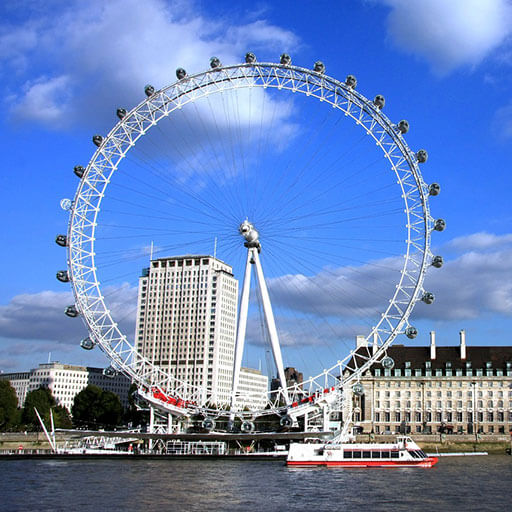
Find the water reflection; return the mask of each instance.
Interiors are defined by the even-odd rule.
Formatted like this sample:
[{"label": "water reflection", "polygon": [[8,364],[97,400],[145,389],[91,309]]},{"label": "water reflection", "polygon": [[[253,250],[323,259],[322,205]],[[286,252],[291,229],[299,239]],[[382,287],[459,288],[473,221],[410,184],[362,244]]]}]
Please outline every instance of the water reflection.
[{"label": "water reflection", "polygon": [[426,511],[439,510],[464,511],[475,510],[484,511],[509,510],[512,497],[512,458],[505,456],[443,458],[435,468],[373,468],[369,469],[317,468],[288,468],[280,461],[133,460],[39,461],[1,461],[0,509],[12,512],[33,510],[38,511],[140,511],[144,512],[225,510],[238,511],[260,510],[264,512],[298,510],[321,512],[353,509],[379,511]]}]

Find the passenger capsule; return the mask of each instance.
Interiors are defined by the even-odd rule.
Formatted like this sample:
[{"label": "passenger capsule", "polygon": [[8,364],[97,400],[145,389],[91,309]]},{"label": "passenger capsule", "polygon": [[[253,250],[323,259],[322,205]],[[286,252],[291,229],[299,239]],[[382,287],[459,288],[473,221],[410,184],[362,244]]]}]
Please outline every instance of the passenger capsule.
[{"label": "passenger capsule", "polygon": [[241,431],[245,433],[248,433],[254,431],[255,427],[254,423],[251,421],[243,421],[241,425]]},{"label": "passenger capsule", "polygon": [[56,278],[60,281],[65,283],[69,282],[69,274],[67,270],[61,270],[56,273]]},{"label": "passenger capsule", "polygon": [[353,75],[348,75],[346,78],[345,83],[347,86],[354,89],[357,85],[357,80],[355,76]]},{"label": "passenger capsule", "polygon": [[255,54],[251,52],[247,52],[245,56],[245,62],[249,64],[252,64],[256,62],[257,60]]},{"label": "passenger capsule", "polygon": [[429,187],[429,195],[431,196],[435,196],[439,195],[440,191],[440,185],[437,183],[432,183]]},{"label": "passenger capsule", "polygon": [[176,68],[176,77],[179,79],[177,80],[181,80],[187,76],[187,74],[186,70],[182,68],[178,68],[177,70]]},{"label": "passenger capsule", "polygon": [[406,120],[402,120],[398,123],[397,127],[398,131],[402,134],[406,134],[409,130],[410,126],[409,127],[409,122]]},{"label": "passenger capsule", "polygon": [[431,304],[434,302],[435,298],[434,294],[430,292],[425,292],[422,296],[421,300],[425,303],[427,304]]},{"label": "passenger capsule", "polygon": [[214,69],[221,67],[222,65],[219,58],[215,57],[212,57],[210,60],[210,66],[213,70]]},{"label": "passenger capsule", "polygon": [[434,230],[441,232],[445,230],[446,226],[446,223],[444,219],[437,219],[435,222],[434,226]]},{"label": "passenger capsule", "polygon": [[292,61],[291,56],[285,53],[283,53],[280,57],[280,64],[288,66],[292,64]]},{"label": "passenger capsule", "polygon": [[213,430],[215,428],[216,424],[215,420],[212,418],[206,417],[202,422],[202,428],[209,431]]},{"label": "passenger capsule", "polygon": [[79,346],[85,350],[91,350],[94,348],[95,344],[91,338],[89,337],[82,339]]},{"label": "passenger capsule", "polygon": [[376,95],[373,101],[374,105],[381,109],[385,106],[385,99],[383,95]]},{"label": "passenger capsule", "polygon": [[60,234],[58,235],[57,235],[55,240],[56,244],[62,247],[66,247],[67,245],[67,236],[65,235]]},{"label": "passenger capsule", "polygon": [[325,68],[326,70],[324,63],[321,61],[316,61],[314,64],[314,71],[318,73],[325,73]]},{"label": "passenger capsule", "polygon": [[72,209],[73,205],[73,201],[67,198],[63,198],[60,202],[60,207],[65,211],[69,211]]},{"label": "passenger capsule", "polygon": [[100,147],[103,141],[103,137],[100,135],[94,135],[92,138],[93,143],[97,146]]},{"label": "passenger capsule", "polygon": [[81,179],[83,176],[85,172],[85,168],[83,166],[79,165],[73,167],[75,168],[73,169],[74,173],[77,177]]},{"label": "passenger capsule", "polygon": [[444,261],[442,256],[434,256],[432,260],[432,266],[436,268],[441,268],[443,265]]},{"label": "passenger capsule", "polygon": [[152,96],[155,92],[155,90],[153,86],[149,84],[145,86],[144,91],[147,97],[148,97]]},{"label": "passenger capsule", "polygon": [[352,386],[352,391],[354,395],[358,396],[362,396],[364,393],[364,389],[363,385],[359,382],[358,382]]},{"label": "passenger capsule", "polygon": [[422,149],[416,153],[416,155],[417,161],[420,163],[424,163],[426,162],[428,158],[428,154],[426,150]]},{"label": "passenger capsule", "polygon": [[394,361],[391,357],[387,356],[382,359],[381,364],[385,369],[392,369],[394,366]]},{"label": "passenger capsule", "polygon": [[292,426],[293,424],[293,420],[289,415],[285,415],[281,417],[279,422],[281,427],[288,428]]},{"label": "passenger capsule", "polygon": [[102,374],[103,372],[103,375],[109,378],[113,378],[117,375],[117,371],[111,366],[108,367],[103,369]]},{"label": "passenger capsule", "polygon": [[416,338],[418,334],[418,330],[413,326],[410,326],[406,328],[405,332],[406,336],[410,339],[412,339]]},{"label": "passenger capsule", "polygon": [[127,114],[127,113],[126,109],[122,108],[118,108],[116,112],[117,117],[122,121]]},{"label": "passenger capsule", "polygon": [[67,316],[73,318],[77,317],[79,314],[79,312],[75,306],[76,305],[70,305],[66,307],[65,311],[64,311]]}]

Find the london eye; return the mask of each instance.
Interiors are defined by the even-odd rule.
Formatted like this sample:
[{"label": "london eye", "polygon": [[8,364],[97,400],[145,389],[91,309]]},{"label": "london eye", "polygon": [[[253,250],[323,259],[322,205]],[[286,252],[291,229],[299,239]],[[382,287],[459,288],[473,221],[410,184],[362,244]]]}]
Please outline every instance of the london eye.
[{"label": "london eye", "polygon": [[[315,62],[311,69],[295,66],[286,53],[276,62],[260,62],[249,52],[243,64],[227,65],[212,57],[208,71],[190,74],[180,67],[171,86],[145,86],[145,97],[136,107],[118,106],[116,124],[108,134],[93,136],[95,151],[87,165],[74,167],[79,184],[73,199],[63,206],[70,211],[67,234],[58,235],[56,242],[67,249],[67,269],[57,272],[58,280],[71,283],[75,301],[65,314],[83,318],[89,334],[81,343],[84,349],[100,348],[111,361],[105,374],[125,373],[137,386],[140,397],[154,409],[185,424],[199,417],[203,429],[239,427],[244,432],[255,430],[258,419],[273,417],[282,428],[299,424],[326,429],[325,419],[331,411],[343,408],[347,393],[362,394],[360,378],[372,365],[393,368],[387,349],[398,336],[413,340],[419,332],[410,319],[414,306],[433,304],[434,293],[423,286],[427,270],[442,267],[443,258],[430,252],[431,234],[445,229],[445,220],[432,217],[428,200],[440,192],[438,183],[427,183],[419,170],[428,160],[427,150],[409,148],[404,136],[410,130],[407,120],[387,118],[385,96],[364,97],[353,74],[340,81],[327,75],[323,62]],[[201,348],[201,368],[177,373],[168,361],[181,357],[175,341],[182,326],[176,319],[166,325],[165,307],[180,295],[199,296],[203,282],[176,285],[166,282],[170,295],[148,299],[157,312],[147,329],[166,362],[142,349],[140,286],[142,268],[150,280],[153,262],[180,255],[198,260],[201,254],[221,263],[240,284],[230,325],[221,325],[229,339],[226,346],[233,365],[225,374],[230,383],[230,395],[221,400],[206,383],[208,344]],[[272,381],[254,406],[244,400],[240,374],[244,366],[259,367]],[[215,306],[191,321],[187,316],[189,340],[203,332],[206,339],[215,317]],[[300,368],[304,375],[300,382],[289,382],[285,368]]]}]

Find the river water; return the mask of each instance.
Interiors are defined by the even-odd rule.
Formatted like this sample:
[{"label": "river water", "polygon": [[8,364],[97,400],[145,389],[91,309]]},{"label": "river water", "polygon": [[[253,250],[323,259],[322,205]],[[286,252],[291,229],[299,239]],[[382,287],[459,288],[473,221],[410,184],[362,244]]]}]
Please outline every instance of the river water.
[{"label": "river water", "polygon": [[352,510],[363,511],[512,511],[512,456],[503,456],[442,457],[434,468],[377,468],[365,469],[321,468],[287,468],[282,461],[220,460],[86,460],[82,461],[42,460],[0,460],[0,511],[56,511],[160,512],[167,511],[312,511],[316,512]]}]

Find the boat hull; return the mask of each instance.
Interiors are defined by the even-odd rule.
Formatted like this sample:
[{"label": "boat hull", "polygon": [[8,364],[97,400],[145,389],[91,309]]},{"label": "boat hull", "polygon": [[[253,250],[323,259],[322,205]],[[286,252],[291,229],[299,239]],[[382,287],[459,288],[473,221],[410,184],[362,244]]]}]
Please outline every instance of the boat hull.
[{"label": "boat hull", "polygon": [[313,460],[309,461],[287,460],[287,466],[309,467],[314,466],[339,467],[352,468],[361,467],[365,468],[372,467],[419,467],[432,468],[438,461],[438,457],[427,457],[426,459],[415,461],[380,460],[380,461],[375,460],[371,461],[355,460]]}]

